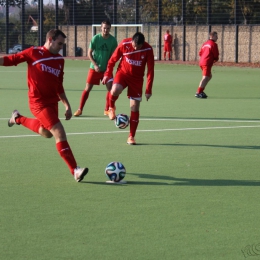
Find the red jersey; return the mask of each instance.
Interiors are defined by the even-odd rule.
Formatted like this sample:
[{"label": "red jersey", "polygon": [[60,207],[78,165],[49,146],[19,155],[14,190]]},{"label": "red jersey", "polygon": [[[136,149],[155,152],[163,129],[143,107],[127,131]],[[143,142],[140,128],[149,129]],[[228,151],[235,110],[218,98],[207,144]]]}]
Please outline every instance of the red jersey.
[{"label": "red jersey", "polygon": [[58,94],[64,93],[63,82],[64,59],[61,55],[57,54],[53,54],[48,50],[44,47],[32,47],[19,53],[12,55],[4,57],[4,66],[10,66],[17,65],[23,62],[27,62],[28,66],[27,73],[28,92],[29,102],[33,107],[38,108],[44,107],[45,105],[57,103],[59,100]]},{"label": "red jersey", "polygon": [[117,61],[121,58],[120,62],[118,66],[117,70],[138,80],[142,80],[144,76],[146,64],[147,64],[147,76],[146,93],[151,94],[152,87],[154,78],[154,56],[152,47],[145,41],[141,49],[135,50],[132,45],[132,38],[127,38],[122,41],[118,46],[109,60],[105,74],[105,76],[112,77],[113,69]]},{"label": "red jersey", "polygon": [[166,33],[164,36],[164,43],[170,45],[172,44],[172,36],[171,35]]},{"label": "red jersey", "polygon": [[219,53],[218,46],[214,41],[210,39],[204,43],[203,44],[199,52],[200,60],[200,61],[199,65],[202,66],[208,66],[208,65],[212,66],[214,62],[218,61],[219,57]]}]

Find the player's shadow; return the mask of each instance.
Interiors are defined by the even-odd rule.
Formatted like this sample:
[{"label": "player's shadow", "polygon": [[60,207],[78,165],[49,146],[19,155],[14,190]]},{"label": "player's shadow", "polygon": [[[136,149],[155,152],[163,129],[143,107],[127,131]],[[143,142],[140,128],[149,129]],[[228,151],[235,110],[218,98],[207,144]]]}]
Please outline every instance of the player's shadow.
[{"label": "player's shadow", "polygon": [[[242,180],[220,179],[201,179],[183,178],[179,178],[167,176],[159,175],[144,174],[132,173],[128,173],[128,175],[133,175],[145,180],[145,181],[141,182],[135,181],[129,181],[128,184],[143,185],[164,185],[185,186],[236,186],[260,186],[260,180]],[[160,180],[160,182],[152,181],[154,180]],[[163,181],[168,181],[166,182],[161,182]]]},{"label": "player's shadow", "polygon": [[[130,185],[138,185],[163,186],[167,185],[178,186],[198,186],[207,187],[214,186],[223,187],[228,186],[226,187],[234,186],[232,187],[239,186],[247,186],[249,187],[260,186],[260,180],[242,180],[220,179],[201,179],[183,178],[179,178],[161,175],[144,174],[136,173],[127,173],[127,176],[133,175],[138,177],[144,180],[140,181],[129,181],[126,179],[127,183],[125,184],[120,185],[114,184],[107,184],[105,181],[101,182],[94,182],[82,181],[81,183],[89,184],[102,185],[108,185],[116,187],[118,187]],[[156,181],[159,180],[161,181]]]},{"label": "player's shadow", "polygon": [[161,146],[169,146],[190,147],[204,147],[221,148],[239,149],[243,149],[256,150],[260,149],[260,146],[256,145],[257,146],[245,145],[220,145],[202,144],[189,144],[171,143],[157,143],[159,144],[151,143],[138,143],[138,145]]}]

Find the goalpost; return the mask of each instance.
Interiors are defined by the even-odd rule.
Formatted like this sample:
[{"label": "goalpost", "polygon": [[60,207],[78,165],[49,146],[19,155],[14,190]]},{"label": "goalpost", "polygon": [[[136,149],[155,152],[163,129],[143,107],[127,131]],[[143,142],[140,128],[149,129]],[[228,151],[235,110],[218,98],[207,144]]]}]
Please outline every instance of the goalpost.
[{"label": "goalpost", "polygon": [[[131,38],[134,33],[135,32],[139,31],[143,33],[143,24],[118,24],[114,25],[111,25],[111,33],[115,38],[119,41],[125,38]],[[98,33],[100,32],[101,24],[92,24],[92,37]],[[112,29],[114,29],[114,33],[112,30]]]}]

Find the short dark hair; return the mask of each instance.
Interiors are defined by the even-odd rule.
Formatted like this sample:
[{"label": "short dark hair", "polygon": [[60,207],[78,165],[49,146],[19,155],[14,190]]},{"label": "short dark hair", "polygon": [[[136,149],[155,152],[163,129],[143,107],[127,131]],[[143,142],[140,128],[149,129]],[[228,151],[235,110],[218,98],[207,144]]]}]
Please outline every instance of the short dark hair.
[{"label": "short dark hair", "polygon": [[102,21],[101,25],[102,27],[102,24],[105,24],[110,26],[111,28],[111,24],[110,20],[107,19],[107,20]]},{"label": "short dark hair", "polygon": [[209,33],[209,36],[212,37],[218,34],[217,33],[216,31],[213,31]]},{"label": "short dark hair", "polygon": [[57,29],[51,29],[48,33],[47,31],[46,40],[51,37],[53,41],[54,40],[55,41],[60,34],[63,38],[66,38],[66,36],[61,30]]},{"label": "short dark hair", "polygon": [[133,43],[134,41],[136,45],[140,45],[144,43],[145,42],[145,38],[144,36],[141,32],[137,32],[133,35],[132,39]]}]

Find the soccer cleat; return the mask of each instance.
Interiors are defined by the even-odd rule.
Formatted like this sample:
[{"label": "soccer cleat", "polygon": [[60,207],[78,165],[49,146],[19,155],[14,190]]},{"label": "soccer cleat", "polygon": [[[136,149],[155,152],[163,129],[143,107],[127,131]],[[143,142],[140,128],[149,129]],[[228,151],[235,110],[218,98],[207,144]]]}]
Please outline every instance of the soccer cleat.
[{"label": "soccer cleat", "polygon": [[104,114],[105,116],[109,116],[109,110],[104,110]]},{"label": "soccer cleat", "polygon": [[79,108],[74,114],[74,116],[78,117],[78,116],[82,115],[82,112]]},{"label": "soccer cleat", "polygon": [[74,169],[74,178],[77,182],[81,182],[84,178],[86,174],[87,175],[89,169],[87,168],[80,168],[78,165],[77,168]]},{"label": "soccer cleat", "polygon": [[8,121],[8,126],[11,127],[15,124],[17,124],[15,120],[16,118],[20,116],[20,112],[19,114],[18,110],[14,110],[12,113],[11,117]]},{"label": "soccer cleat", "polygon": [[134,137],[130,136],[129,136],[127,140],[127,144],[132,145],[136,145],[136,143]]},{"label": "soccer cleat", "polygon": [[195,96],[195,97],[200,98],[204,98],[204,99],[208,97],[204,92],[200,93],[196,93]]},{"label": "soccer cleat", "polygon": [[109,108],[109,115],[108,115],[110,120],[114,120],[116,117],[115,112],[115,108]]},{"label": "soccer cleat", "polygon": [[203,95],[206,99],[208,97],[205,92],[202,92]]}]

